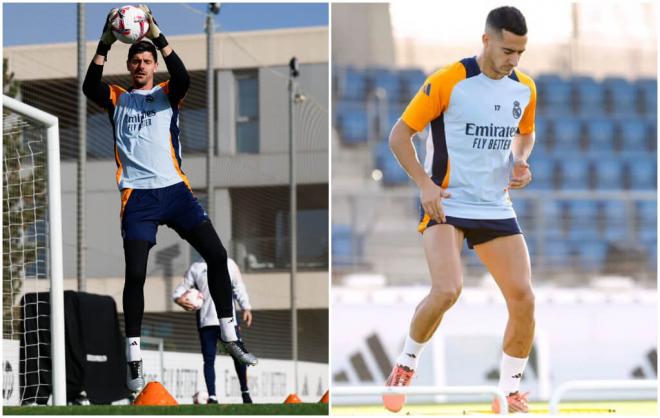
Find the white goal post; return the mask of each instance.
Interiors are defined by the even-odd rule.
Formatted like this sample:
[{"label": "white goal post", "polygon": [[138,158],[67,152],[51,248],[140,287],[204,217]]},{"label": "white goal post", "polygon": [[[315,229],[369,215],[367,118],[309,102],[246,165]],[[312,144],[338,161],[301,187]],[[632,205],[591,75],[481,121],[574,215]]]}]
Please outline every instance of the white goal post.
[{"label": "white goal post", "polygon": [[63,273],[61,191],[59,137],[58,119],[52,115],[7,96],[3,95],[3,107],[25,118],[35,122],[45,128],[47,145],[48,205],[47,209],[48,223],[48,257],[50,277],[50,313],[52,400],[53,405],[66,405],[65,335],[63,285]]}]

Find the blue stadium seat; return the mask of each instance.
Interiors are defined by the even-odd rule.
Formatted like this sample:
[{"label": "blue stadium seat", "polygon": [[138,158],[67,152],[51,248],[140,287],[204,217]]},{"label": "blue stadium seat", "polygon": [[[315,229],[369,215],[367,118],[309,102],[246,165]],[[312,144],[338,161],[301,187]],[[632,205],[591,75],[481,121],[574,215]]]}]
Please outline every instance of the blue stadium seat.
[{"label": "blue stadium seat", "polygon": [[581,150],[581,124],[579,119],[571,118],[561,118],[553,120],[554,132],[554,146],[553,153],[560,155],[564,155],[568,154],[572,155]]},{"label": "blue stadium seat", "polygon": [[338,98],[344,100],[364,100],[367,92],[367,78],[363,71],[358,70],[351,68],[347,68],[342,72],[340,72],[338,80]]},{"label": "blue stadium seat", "polygon": [[626,152],[641,152],[648,151],[647,142],[647,133],[648,125],[641,119],[634,118],[636,119],[626,119],[619,122],[621,146],[621,151]]},{"label": "blue stadium seat", "polygon": [[533,178],[528,187],[529,189],[538,190],[550,190],[554,188],[555,182],[555,175],[556,171],[554,161],[550,158],[540,158],[535,149],[529,162]]},{"label": "blue stadium seat", "polygon": [[620,200],[605,200],[602,205],[603,215],[605,223],[616,223],[622,220],[626,220],[626,212],[627,208],[625,202]]},{"label": "blue stadium seat", "polygon": [[657,120],[657,116],[655,114],[653,117],[649,117],[647,121],[647,137],[648,149],[652,152],[657,152],[658,134]]},{"label": "blue stadium seat", "polygon": [[644,246],[648,247],[652,245],[657,245],[658,241],[657,229],[658,225],[657,211],[658,203],[656,200],[643,200],[637,203],[637,238]]},{"label": "blue stadium seat", "polygon": [[599,116],[605,113],[605,91],[602,85],[590,77],[579,76],[574,78],[573,79],[573,87],[576,94],[577,110],[582,116]]},{"label": "blue stadium seat", "polygon": [[598,205],[596,201],[592,200],[569,200],[568,203],[569,214],[571,219],[572,224],[579,224],[592,223],[596,222],[598,215]]},{"label": "blue stadium seat", "polygon": [[647,227],[651,226],[654,230],[657,223],[657,200],[645,200],[643,201],[639,201],[636,206],[637,215],[636,215],[639,222],[642,227]]},{"label": "blue stadium seat", "polygon": [[402,87],[402,100],[405,102],[409,102],[414,96],[417,92],[422,86],[426,78],[425,74],[419,69],[408,69],[400,71]]},{"label": "blue stadium seat", "polygon": [[542,231],[538,231],[539,235],[541,232],[544,240],[562,240],[566,239],[566,234],[564,222],[566,219],[566,213],[567,211],[565,202],[560,202],[556,200],[547,200],[541,205],[542,215],[544,218],[544,227]]},{"label": "blue stadium seat", "polygon": [[550,265],[561,266],[566,266],[570,261],[572,251],[568,242],[564,239],[553,239],[547,240],[544,244],[544,253]]},{"label": "blue stadium seat", "polygon": [[[388,117],[387,124],[390,130],[393,127],[396,122],[401,116],[403,112],[403,109],[399,106],[389,106],[388,109]],[[389,134],[389,130],[387,133]]]},{"label": "blue stadium seat", "polygon": [[357,102],[353,101],[347,102],[342,101],[337,103],[336,110],[336,126],[340,133],[343,142],[349,144],[365,143],[368,139],[368,125],[366,109],[363,102]]},{"label": "blue stadium seat", "polygon": [[600,271],[602,268],[607,257],[608,244],[604,242],[596,240],[590,240],[592,241],[582,242],[575,246],[575,252],[577,253],[578,265],[582,270],[591,271]]},{"label": "blue stadium seat", "polygon": [[630,189],[637,190],[657,190],[656,175],[656,159],[654,154],[652,154],[646,158],[639,158],[639,157],[628,159],[627,163],[628,171],[628,184]]},{"label": "blue stadium seat", "polygon": [[333,265],[349,265],[354,264],[355,258],[355,252],[353,246],[354,242],[353,237],[353,233],[350,226],[333,224],[332,227],[332,259]]},{"label": "blue stadium seat", "polygon": [[626,80],[622,78],[611,77],[604,80],[603,83],[608,94],[609,100],[609,110],[612,115],[629,116],[636,113],[637,105],[637,100],[635,86]]},{"label": "blue stadium seat", "polygon": [[375,165],[383,174],[383,184],[387,186],[393,186],[406,184],[409,182],[409,178],[392,153],[387,142],[381,142],[376,145]]},{"label": "blue stadium seat", "polygon": [[579,158],[569,158],[562,158],[557,161],[559,171],[559,175],[561,179],[560,185],[560,189],[565,190],[585,190],[589,188],[589,165],[587,160]]},{"label": "blue stadium seat", "polygon": [[602,234],[604,239],[609,242],[618,241],[623,240],[627,238],[628,216],[629,216],[626,210],[626,203],[620,200],[605,200],[602,205],[603,222],[602,225]]},{"label": "blue stadium seat", "polygon": [[642,107],[641,111],[646,115],[652,117],[657,117],[657,79],[640,79],[635,83],[639,95],[641,96],[641,101]]},{"label": "blue stadium seat", "polygon": [[624,165],[620,159],[611,156],[609,157],[597,158],[592,161],[592,165],[594,174],[594,185],[595,189],[601,190],[624,189],[625,185],[625,178]]},{"label": "blue stadium seat", "polygon": [[514,208],[516,215],[519,220],[524,220],[524,219],[533,217],[534,213],[533,212],[534,202],[532,202],[528,199],[518,198],[520,199],[512,199]]},{"label": "blue stadium seat", "polygon": [[644,246],[648,246],[655,243],[657,244],[657,230],[654,226],[653,228],[638,228],[637,240]]},{"label": "blue stadium seat", "polygon": [[605,119],[591,119],[586,121],[586,130],[588,143],[587,150],[592,153],[596,152],[599,153],[613,153],[615,150],[615,135],[614,124],[611,120]]},{"label": "blue stadium seat", "polygon": [[371,90],[374,91],[379,88],[382,88],[385,92],[387,96],[387,100],[390,102],[399,102],[401,97],[400,81],[398,72],[395,72],[388,69],[376,68],[369,70],[371,82]]},{"label": "blue stadium seat", "polygon": [[572,94],[570,82],[555,75],[541,75],[536,80],[539,102],[541,111],[547,115],[565,115],[572,114]]},{"label": "blue stadium seat", "polygon": [[535,136],[537,141],[541,141],[545,144],[547,142],[547,138],[549,134],[549,125],[547,120],[542,116],[537,114],[535,122]]}]

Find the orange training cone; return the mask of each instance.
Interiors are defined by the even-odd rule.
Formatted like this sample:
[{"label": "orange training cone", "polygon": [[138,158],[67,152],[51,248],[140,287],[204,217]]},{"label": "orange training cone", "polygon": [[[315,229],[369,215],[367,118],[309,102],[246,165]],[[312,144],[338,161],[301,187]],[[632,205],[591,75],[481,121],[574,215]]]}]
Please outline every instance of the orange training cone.
[{"label": "orange training cone", "polygon": [[138,396],[133,403],[133,405],[178,405],[177,401],[175,400],[161,383],[157,382],[149,382]]},{"label": "orange training cone", "polygon": [[326,391],[322,397],[319,401],[319,403],[323,403],[325,404],[329,403],[329,390],[326,390]]},{"label": "orange training cone", "polygon": [[302,403],[302,402],[297,395],[298,394],[293,393],[288,396],[284,402],[286,404],[295,404]]}]

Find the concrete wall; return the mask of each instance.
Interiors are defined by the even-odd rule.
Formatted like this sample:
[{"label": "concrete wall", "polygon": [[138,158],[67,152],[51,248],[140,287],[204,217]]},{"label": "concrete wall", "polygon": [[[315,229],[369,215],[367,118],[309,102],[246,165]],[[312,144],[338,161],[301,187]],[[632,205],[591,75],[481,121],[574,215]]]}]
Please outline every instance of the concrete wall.
[{"label": "concrete wall", "polygon": [[332,6],[332,65],[351,66],[361,68],[371,66],[392,67],[395,63],[395,51],[388,3],[379,3],[363,4],[349,3],[343,4],[335,2]]},{"label": "concrete wall", "polygon": [[[299,28],[225,33],[215,33],[215,68],[253,68],[258,65],[266,66],[283,65],[294,55],[298,57],[301,63],[327,63],[329,54],[328,41],[329,31],[328,27]],[[57,44],[20,46],[3,48],[3,56],[9,59],[9,71],[15,73],[16,80],[29,80],[70,77],[76,77],[77,69],[77,43],[62,43]],[[190,71],[206,69],[206,34],[192,35],[171,36],[167,39]],[[126,74],[126,61],[129,45],[116,42],[109,53],[103,75]],[[94,55],[98,41],[87,42],[86,54],[89,62]],[[159,71],[167,71],[164,64]]]}]

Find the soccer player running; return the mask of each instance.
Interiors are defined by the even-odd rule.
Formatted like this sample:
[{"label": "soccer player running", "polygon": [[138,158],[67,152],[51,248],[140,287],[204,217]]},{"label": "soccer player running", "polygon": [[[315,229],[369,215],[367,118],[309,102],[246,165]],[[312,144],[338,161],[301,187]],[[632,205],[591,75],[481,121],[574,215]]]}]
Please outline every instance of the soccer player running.
[{"label": "soccer player running", "polygon": [[[532,79],[516,69],[527,42],[525,17],[515,7],[500,7],[488,13],[481,55],[463,59],[433,73],[412,100],[393,128],[389,140],[391,149],[402,166],[419,187],[422,211],[418,230],[423,234],[423,244],[431,276],[431,290],[415,309],[403,349],[386,384],[390,386],[406,386],[410,384],[423,349],[439,325],[444,314],[458,299],[462,286],[461,248],[464,238],[494,278],[506,301],[509,316],[504,335],[499,387],[507,396],[510,412],[528,412],[527,394],[519,392],[519,384],[528,359],[534,336],[534,302],[529,254],[507,190],[525,187],[532,179],[527,161],[533,148],[536,89]],[[425,168],[418,161],[410,137],[430,124]],[[404,395],[384,395],[383,402],[388,411],[400,411],[405,401]],[[493,401],[492,410],[499,413],[499,402]]]},{"label": "soccer player running", "polygon": [[[209,396],[206,403],[211,404],[218,403],[215,384],[216,377],[215,372],[215,363],[217,348],[217,342],[220,336],[220,329],[214,301],[210,298],[207,276],[208,268],[205,262],[197,262],[192,264],[184,276],[184,281],[174,291],[172,297],[173,301],[188,311],[196,311],[195,306],[183,297],[184,293],[191,288],[197,289],[204,297],[203,305],[197,312],[197,322],[204,365],[204,374],[205,382]],[[238,266],[232,259],[228,257],[227,266],[231,279],[233,298],[242,310],[243,320],[249,328],[252,323],[252,315],[249,297]],[[247,382],[247,366],[233,358],[235,368],[239,381],[243,403],[252,403]],[[239,345],[245,350],[240,334],[240,325],[234,308],[233,315],[236,325],[235,327]]]},{"label": "soccer player running", "polygon": [[[123,294],[127,359],[127,387],[134,392],[140,392],[145,385],[140,347],[141,326],[144,309],[144,287],[149,250],[155,243],[158,225],[166,224],[192,245],[208,264],[209,291],[217,307],[222,339],[229,354],[241,363],[256,364],[256,358],[240,345],[234,327],[231,281],[227,267],[227,254],[208,216],[192,193],[190,185],[182,170],[179,137],[179,107],[190,85],[190,79],[184,64],[168,43],[146,5],[139,5],[145,12],[149,21],[148,41],[137,42],[130,47],[126,64],[133,84],[129,90],[102,82],[103,65],[115,39],[111,31],[110,21],[118,9],[111,10],[107,17],[96,53],[88,69],[83,87],[86,96],[107,110],[113,128],[115,156],[117,167],[116,178],[121,195],[121,227],[126,267]],[[154,85],[154,74],[158,67],[157,47],[160,51],[170,75],[170,80]]]}]

